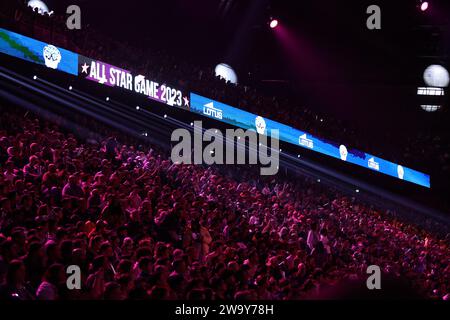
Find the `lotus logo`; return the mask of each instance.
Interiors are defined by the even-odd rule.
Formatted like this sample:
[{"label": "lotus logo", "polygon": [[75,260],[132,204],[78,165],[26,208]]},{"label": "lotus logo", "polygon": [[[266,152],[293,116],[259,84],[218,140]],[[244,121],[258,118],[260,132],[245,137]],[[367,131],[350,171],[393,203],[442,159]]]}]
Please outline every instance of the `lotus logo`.
[{"label": "lotus logo", "polygon": [[302,146],[312,149],[314,148],[314,144],[313,140],[309,139],[307,136],[307,134],[304,134],[299,137],[299,144]]},{"label": "lotus logo", "polygon": [[209,103],[204,105],[203,112],[205,115],[213,117],[219,119],[223,119],[223,111],[220,109],[214,107],[214,103],[212,102]]},{"label": "lotus logo", "polygon": [[380,166],[378,162],[375,161],[374,157],[373,157],[368,160],[368,167],[375,170],[379,171],[380,170]]},{"label": "lotus logo", "polygon": [[52,45],[48,45],[44,47],[43,52],[43,56],[45,61],[45,65],[48,67],[53,69],[57,69],[58,65],[60,62],[62,57],[58,48]]}]

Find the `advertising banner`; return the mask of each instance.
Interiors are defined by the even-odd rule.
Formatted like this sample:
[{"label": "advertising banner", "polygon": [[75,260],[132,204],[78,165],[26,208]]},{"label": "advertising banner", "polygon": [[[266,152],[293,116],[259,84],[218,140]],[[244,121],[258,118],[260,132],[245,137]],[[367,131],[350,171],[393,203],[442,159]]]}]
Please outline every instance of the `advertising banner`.
[{"label": "advertising banner", "polygon": [[144,95],[153,100],[168,105],[189,110],[189,96],[180,90],[171,87],[153,80],[148,79],[142,75],[134,75],[129,71],[109,64],[104,62],[91,59],[80,55],[78,70],[80,76],[88,80],[96,82],[100,84],[112,87],[116,87],[130,91],[139,94]]},{"label": "advertising banner", "polygon": [[430,189],[430,176],[421,172],[406,167],[377,157],[355,149],[349,149],[346,145],[315,137],[307,133],[294,128],[233,107],[210,99],[193,93],[191,93],[191,99],[190,110],[195,113],[245,129],[252,129],[261,134],[267,134],[269,129],[278,129],[279,133],[279,139],[286,142],[356,165],[425,187]]}]

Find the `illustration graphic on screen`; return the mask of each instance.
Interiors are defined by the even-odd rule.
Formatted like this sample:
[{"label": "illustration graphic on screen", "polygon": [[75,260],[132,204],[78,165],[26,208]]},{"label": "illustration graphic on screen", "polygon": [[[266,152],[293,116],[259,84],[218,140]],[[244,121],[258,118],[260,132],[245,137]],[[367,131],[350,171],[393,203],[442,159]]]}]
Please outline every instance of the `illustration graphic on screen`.
[{"label": "illustration graphic on screen", "polygon": [[58,65],[61,61],[62,57],[60,52],[57,47],[56,47],[52,45],[48,45],[44,47],[43,52],[43,56],[45,61],[45,65],[50,68],[55,69],[57,69]]},{"label": "illustration graphic on screen", "polygon": [[255,120],[255,124],[258,134],[265,134],[266,124],[265,120],[261,116],[257,116]]},{"label": "illustration graphic on screen", "polygon": [[341,145],[339,148],[339,149],[341,160],[346,161],[347,161],[348,152],[346,147],[345,145]]}]

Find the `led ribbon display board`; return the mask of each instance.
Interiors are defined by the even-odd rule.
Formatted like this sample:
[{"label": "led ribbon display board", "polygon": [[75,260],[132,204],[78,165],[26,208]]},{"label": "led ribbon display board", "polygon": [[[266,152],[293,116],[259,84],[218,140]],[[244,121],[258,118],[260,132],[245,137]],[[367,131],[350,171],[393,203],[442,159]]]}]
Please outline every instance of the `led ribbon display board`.
[{"label": "led ribbon display board", "polygon": [[419,185],[430,188],[430,176],[425,174],[357,150],[323,139],[317,138],[307,133],[285,125],[201,96],[191,93],[190,97],[179,90],[146,78],[142,75],[134,75],[129,71],[79,55],[70,51],[0,28],[0,52],[28,61],[77,76],[81,76],[88,80],[112,87],[117,87],[143,95],[155,101],[181,108],[245,129],[252,129],[262,134],[267,133],[269,129],[279,129],[280,140],[366,168]]},{"label": "led ribbon display board", "polygon": [[323,154],[378,172],[425,187],[430,188],[430,176],[421,172],[402,166],[366,153],[353,149],[349,149],[344,145],[323,139],[317,138],[307,133],[286,125],[273,121],[210,99],[193,93],[191,93],[190,111],[245,129],[252,129],[261,134],[271,134],[267,130],[278,129],[279,133],[279,139],[286,142]]}]

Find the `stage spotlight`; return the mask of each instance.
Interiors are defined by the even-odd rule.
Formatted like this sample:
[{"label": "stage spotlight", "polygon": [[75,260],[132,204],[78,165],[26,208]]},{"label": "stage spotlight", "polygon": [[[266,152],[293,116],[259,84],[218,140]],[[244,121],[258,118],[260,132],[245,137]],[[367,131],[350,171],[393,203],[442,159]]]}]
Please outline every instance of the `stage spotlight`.
[{"label": "stage spotlight", "polygon": [[48,7],[43,1],[37,0],[30,0],[29,2],[28,0],[27,6],[30,7],[35,11],[40,14],[43,15],[47,13],[48,15],[49,11]]},{"label": "stage spotlight", "polygon": [[167,118],[167,115],[165,113],[164,118]]},{"label": "stage spotlight", "polygon": [[435,112],[441,109],[441,106],[439,105],[421,105],[422,110],[426,111],[427,112]]},{"label": "stage spotlight", "polygon": [[447,69],[441,65],[434,64],[427,67],[425,71],[424,70],[423,78],[425,82],[428,86],[433,87],[443,88],[448,86],[450,82],[450,75]]},{"label": "stage spotlight", "polygon": [[269,28],[275,29],[278,25],[279,23],[277,19],[272,19],[269,25],[271,27]]},{"label": "stage spotlight", "polygon": [[106,101],[109,101],[111,99],[108,97],[106,97]]},{"label": "stage spotlight", "polygon": [[427,87],[418,87],[417,94],[417,95],[422,96],[444,96],[445,94],[445,92],[443,88]]},{"label": "stage spotlight", "polygon": [[136,110],[140,110],[140,107],[138,106],[136,106]]},{"label": "stage spotlight", "polygon": [[34,78],[32,79],[37,80],[37,76],[36,75],[32,77]]},{"label": "stage spotlight", "polygon": [[429,7],[429,3],[426,1],[421,1],[420,6],[420,10],[423,12],[427,11],[427,10]]},{"label": "stage spotlight", "polygon": [[71,91],[73,89],[72,86],[69,86],[69,90]]}]

